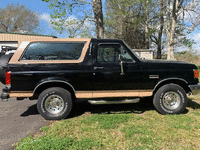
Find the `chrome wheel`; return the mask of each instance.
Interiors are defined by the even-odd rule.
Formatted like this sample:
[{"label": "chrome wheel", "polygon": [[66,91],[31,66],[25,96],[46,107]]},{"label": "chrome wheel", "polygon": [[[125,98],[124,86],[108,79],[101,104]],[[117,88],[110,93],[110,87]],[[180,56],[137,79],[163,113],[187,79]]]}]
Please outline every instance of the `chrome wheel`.
[{"label": "chrome wheel", "polygon": [[64,108],[64,102],[63,98],[58,95],[51,95],[47,97],[45,103],[45,108],[49,113],[54,114],[59,114]]},{"label": "chrome wheel", "polygon": [[163,103],[163,106],[166,108],[170,110],[173,110],[179,107],[181,103],[181,98],[179,94],[173,91],[171,91],[166,93],[165,93],[162,99]]}]

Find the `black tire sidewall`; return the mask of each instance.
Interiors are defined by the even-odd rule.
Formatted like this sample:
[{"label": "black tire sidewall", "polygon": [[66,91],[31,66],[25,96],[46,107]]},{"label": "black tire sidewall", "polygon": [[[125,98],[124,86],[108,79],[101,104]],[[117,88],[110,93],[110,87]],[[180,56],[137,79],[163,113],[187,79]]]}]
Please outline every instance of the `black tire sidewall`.
[{"label": "black tire sidewall", "polygon": [[[182,113],[185,109],[187,105],[188,101],[188,99],[186,95],[186,93],[184,89],[178,85],[174,84],[169,84],[162,86],[156,93],[153,100],[154,106],[156,107],[157,111],[161,113],[162,114],[178,114]],[[166,93],[171,91],[175,92],[180,96],[181,100],[180,105],[175,109],[171,110],[166,108],[163,104],[163,100],[162,102],[163,97],[165,94]]]},{"label": "black tire sidewall", "polygon": [[[48,120],[58,120],[63,119],[67,117],[71,111],[72,107],[72,101],[71,94],[66,90],[62,88],[56,87],[52,87],[54,88],[49,88],[43,91],[39,96],[37,106],[38,110],[42,117],[43,117]],[[58,95],[63,98],[64,104],[64,109],[58,114],[52,114],[50,113],[46,110],[44,105],[45,105],[46,98],[50,96],[51,95]]]}]

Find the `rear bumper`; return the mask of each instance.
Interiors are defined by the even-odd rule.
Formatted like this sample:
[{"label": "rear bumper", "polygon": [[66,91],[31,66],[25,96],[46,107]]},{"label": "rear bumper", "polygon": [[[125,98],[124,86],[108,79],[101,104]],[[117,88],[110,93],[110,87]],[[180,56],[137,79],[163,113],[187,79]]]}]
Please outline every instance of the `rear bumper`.
[{"label": "rear bumper", "polygon": [[9,96],[10,86],[6,86],[6,87],[2,89],[1,100],[2,101],[8,101]]},{"label": "rear bumper", "polygon": [[189,85],[190,90],[191,90],[193,95],[200,94],[200,84],[199,83],[194,85]]}]

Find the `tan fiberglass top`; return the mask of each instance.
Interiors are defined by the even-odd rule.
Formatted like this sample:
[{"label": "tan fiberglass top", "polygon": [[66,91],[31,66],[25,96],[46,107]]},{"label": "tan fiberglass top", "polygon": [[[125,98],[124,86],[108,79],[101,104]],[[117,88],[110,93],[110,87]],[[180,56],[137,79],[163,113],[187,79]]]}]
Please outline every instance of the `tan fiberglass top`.
[{"label": "tan fiberglass top", "polygon": [[[9,64],[27,64],[44,63],[79,63],[83,61],[88,47],[91,40],[92,39],[87,38],[83,39],[71,39],[53,38],[51,39],[42,39],[27,41],[22,42],[22,43],[18,48],[14,54],[9,62]],[[22,54],[26,48],[31,42],[85,42],[85,44],[82,51],[80,58],[77,60],[19,60]]]}]

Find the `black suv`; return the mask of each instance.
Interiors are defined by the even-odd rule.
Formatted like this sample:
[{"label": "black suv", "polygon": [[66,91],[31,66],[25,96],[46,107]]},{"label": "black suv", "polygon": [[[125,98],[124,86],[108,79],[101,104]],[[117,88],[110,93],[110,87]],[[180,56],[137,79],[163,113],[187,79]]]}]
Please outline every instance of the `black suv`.
[{"label": "black suv", "polygon": [[[100,39],[63,39],[39,40],[31,41],[24,41],[19,47],[14,54],[4,55],[0,57],[0,81],[6,85],[1,96],[2,100],[7,101],[9,97],[13,97],[22,98],[29,97],[29,99],[38,99],[37,107],[41,115],[46,119],[54,119],[52,120],[62,119],[68,116],[73,106],[73,102],[78,98],[88,99],[91,104],[120,103],[132,103],[137,102],[139,97],[153,97],[153,103],[158,112],[162,114],[175,114],[182,113],[185,109],[188,101],[186,93],[197,93],[200,87],[198,79],[199,75],[197,68],[194,64],[184,62],[153,60],[141,60],[122,40]],[[117,98],[111,100],[110,97]]]}]

